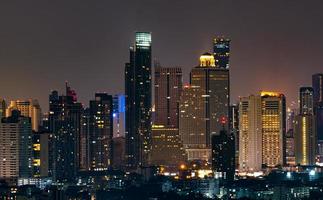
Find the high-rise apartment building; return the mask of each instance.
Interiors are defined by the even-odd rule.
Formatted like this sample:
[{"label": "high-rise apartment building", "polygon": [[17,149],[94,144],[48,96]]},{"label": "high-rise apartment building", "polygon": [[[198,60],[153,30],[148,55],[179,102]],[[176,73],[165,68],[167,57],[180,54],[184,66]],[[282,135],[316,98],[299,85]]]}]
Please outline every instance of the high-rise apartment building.
[{"label": "high-rise apartment building", "polygon": [[89,150],[89,157],[90,165],[89,163],[90,170],[105,170],[109,169],[112,165],[112,148],[113,126],[113,100],[112,96],[105,93],[95,93],[95,99],[90,101],[89,114],[90,118],[89,119],[89,134],[88,138]]},{"label": "high-rise apartment building", "polygon": [[295,159],[295,133],[294,128],[295,130],[296,116],[296,110],[294,110],[289,108],[287,109],[286,118],[287,116],[286,123],[286,164],[292,166],[296,164]]},{"label": "high-rise apartment building", "polygon": [[244,97],[240,99],[239,114],[240,114],[239,131],[239,167],[241,171],[252,172],[261,170],[262,166],[272,167],[285,164],[285,139],[284,139],[286,128],[286,118],[285,114],[286,110],[286,104],[284,95],[279,93],[271,92],[261,92],[260,95],[254,96]]},{"label": "high-rise apartment building", "polygon": [[137,32],[134,46],[130,48],[130,61],[125,66],[125,85],[126,107],[126,153],[127,167],[130,168],[135,169],[142,166],[149,166],[149,155],[151,147],[151,117],[152,107],[151,103],[152,97],[151,50],[151,33],[147,32]]},{"label": "high-rise apartment building", "polygon": [[17,185],[17,178],[32,178],[32,135],[31,122],[29,117],[21,116],[19,110],[13,110],[9,116],[2,119],[0,123],[0,147],[1,145],[0,154],[0,179],[4,179],[10,184]]},{"label": "high-rise apartment building", "polygon": [[37,100],[31,99],[27,100],[19,100],[11,101],[10,104],[7,109],[6,114],[7,112],[6,116],[10,116],[12,110],[18,110],[20,111],[22,116],[29,117],[31,118],[32,128],[33,131],[37,132],[41,123],[41,111],[40,106]]},{"label": "high-rise apartment building", "polygon": [[75,176],[80,164],[80,141],[79,143],[81,132],[81,118],[83,111],[83,107],[81,103],[76,102],[76,96],[75,92],[71,92],[71,88],[66,85],[66,95],[58,95],[57,91],[52,92],[49,97],[49,109],[48,124],[49,132],[53,134],[53,139],[51,147],[52,155],[53,159],[52,164],[53,165],[48,167],[53,170],[53,177],[54,181],[59,182],[75,182]]}]

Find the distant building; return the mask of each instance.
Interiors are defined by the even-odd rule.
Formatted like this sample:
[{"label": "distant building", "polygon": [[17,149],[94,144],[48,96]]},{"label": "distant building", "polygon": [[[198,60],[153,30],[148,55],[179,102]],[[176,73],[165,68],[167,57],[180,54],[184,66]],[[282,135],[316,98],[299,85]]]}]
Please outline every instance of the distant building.
[{"label": "distant building", "polygon": [[113,100],[112,96],[105,93],[95,93],[95,99],[90,101],[89,114],[90,117],[89,122],[89,158],[90,162],[89,166],[91,170],[106,170],[112,166],[112,148],[113,126]]},{"label": "distant building", "polygon": [[7,117],[10,116],[12,110],[18,110],[20,111],[22,116],[29,117],[31,118],[32,128],[32,130],[37,132],[41,123],[41,109],[39,104],[37,100],[30,99],[28,100],[21,100],[11,101],[10,104],[7,109],[6,114]]},{"label": "distant building", "polygon": [[53,180],[56,182],[74,182],[75,180],[76,172],[78,171],[80,163],[80,148],[81,122],[81,116],[83,111],[83,107],[81,103],[76,102],[76,96],[75,92],[72,92],[70,88],[66,83],[66,95],[58,95],[58,91],[53,91],[49,96],[49,107],[48,126],[49,132],[53,134],[51,149],[53,159],[50,168],[53,174]]},{"label": "distant building", "polygon": [[295,139],[294,135],[295,131],[294,132],[296,120],[296,111],[294,110],[289,109],[287,110],[286,129],[286,164],[289,165],[296,165],[295,158]]},{"label": "distant building", "polygon": [[222,179],[230,181],[234,181],[235,169],[235,139],[233,133],[229,133],[225,130],[223,129],[220,133],[219,135],[213,134],[212,137],[212,169],[215,174],[216,177]]},{"label": "distant building", "polygon": [[315,128],[314,106],[313,103],[313,87],[301,87],[299,96],[300,102],[299,108],[300,110],[299,114],[296,118],[295,129],[295,152],[296,164],[307,165],[314,165],[316,161],[317,138]]},{"label": "distant building", "polygon": [[256,96],[252,95],[248,97],[244,97],[240,99],[240,104],[239,109],[240,113],[239,131],[240,129],[239,138],[239,169],[242,171],[251,172],[260,171],[263,166],[274,167],[278,165],[285,165],[285,144],[286,118],[285,114],[286,110],[286,104],[284,95],[279,93],[271,92],[261,92],[261,94]]},{"label": "distant building", "polygon": [[213,50],[215,61],[215,65],[220,68],[228,69],[229,67],[230,49],[230,39],[225,38],[221,37],[214,38],[213,47],[214,52]]},{"label": "distant building", "polygon": [[113,98],[113,137],[125,137],[125,95],[115,95]]},{"label": "distant building", "polygon": [[[182,162],[186,161],[185,155],[179,134],[179,112],[178,114],[180,98],[182,91],[182,72],[181,68],[166,68],[158,66],[155,69],[155,112],[155,116],[153,121],[152,132],[152,141],[151,160],[151,164],[156,165],[160,165],[175,166]],[[164,157],[166,152],[170,156]]]},{"label": "distant building", "polygon": [[31,121],[29,117],[21,116],[19,111],[13,110],[10,116],[2,119],[0,125],[0,144],[1,148],[0,153],[0,179],[4,179],[10,184],[16,185],[18,178],[32,178],[32,136]]},{"label": "distant building", "polygon": [[126,163],[125,162],[125,137],[119,136],[121,137],[113,137],[113,159],[112,157],[113,163],[112,162],[114,169],[123,169]]},{"label": "distant building", "polygon": [[162,125],[153,125],[152,128],[152,141],[151,164],[154,165],[177,166],[181,163],[182,163],[186,161],[186,155],[182,145],[180,137],[178,133],[178,128],[173,128]]},{"label": "distant building", "polygon": [[[190,79],[190,88],[184,89],[183,95],[183,101],[181,101],[180,112],[180,132],[184,138],[192,138],[191,148],[188,148],[184,141],[184,146],[188,154],[188,159],[205,159],[210,160],[211,144],[211,134],[219,134],[222,127],[219,120],[223,117],[229,119],[230,86],[229,81],[229,70],[226,68],[221,68],[216,66],[214,56],[208,53],[206,53],[200,56],[200,61],[199,65],[191,70]],[[193,131],[187,130],[190,126],[194,126]],[[229,124],[226,124],[225,130],[229,130]],[[193,142],[194,138],[196,138],[199,137],[198,142]],[[186,121],[188,116],[192,121]],[[189,104],[192,108],[186,108]],[[196,148],[194,153],[192,148]],[[186,112],[187,109],[192,111]]]},{"label": "distant building", "polygon": [[152,98],[152,94],[151,53],[151,33],[147,32],[136,32],[135,45],[130,48],[130,61],[125,66],[125,86],[126,108],[126,151],[127,167],[130,169],[137,169],[141,167],[149,166],[149,157],[151,146],[151,117],[152,107],[151,102]]},{"label": "distant building", "polygon": [[211,148],[208,141],[205,123],[205,117],[204,100],[202,96],[204,94],[199,86],[184,86],[182,94],[180,101],[179,114],[180,112],[179,125],[179,131],[182,143],[188,157],[188,160],[209,160],[211,157]]},{"label": "distant building", "polygon": [[32,153],[33,161],[32,159],[33,173],[33,177],[37,178],[42,177],[47,177],[50,175],[49,172],[49,159],[51,154],[50,153],[50,134],[42,131],[38,132],[34,132],[32,135]]},{"label": "distant building", "polygon": [[235,163],[237,167],[239,163],[239,104],[232,104],[231,106],[230,104],[229,117],[229,129],[231,133],[232,134],[234,135],[235,143]]},{"label": "distant building", "polygon": [[323,75],[322,73],[320,74],[316,74],[312,75],[313,98],[313,99],[316,128],[315,126],[315,129],[317,137],[318,147],[317,151],[318,155],[318,161],[321,165],[323,162]]}]

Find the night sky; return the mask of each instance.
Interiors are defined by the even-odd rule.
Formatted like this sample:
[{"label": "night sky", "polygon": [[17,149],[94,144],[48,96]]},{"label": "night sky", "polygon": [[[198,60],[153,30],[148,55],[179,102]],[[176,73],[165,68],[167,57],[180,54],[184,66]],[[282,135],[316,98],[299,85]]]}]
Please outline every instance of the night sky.
[{"label": "night sky", "polygon": [[41,0],[29,1],[0,1],[0,96],[9,100],[14,99],[35,98],[39,100],[44,111],[48,110],[48,95],[53,88],[63,92],[65,79],[69,81],[72,87],[77,91],[80,101],[86,104],[94,95],[94,91],[104,91],[112,94],[124,92],[124,64],[129,58],[129,46],[133,43],[135,31],[152,31],[154,59],[158,59],[163,66],[183,66],[186,83],[190,69],[198,64],[199,55],[207,51],[211,51],[213,37],[219,34],[231,38],[231,101],[236,102],[239,96],[246,96],[262,89],[279,91],[286,94],[288,101],[297,100],[299,86],[311,84],[311,74],[323,71],[323,1],[299,0],[225,0],[221,1],[217,0],[119,0],[115,1],[107,0],[92,1],[88,0],[48,1]]}]

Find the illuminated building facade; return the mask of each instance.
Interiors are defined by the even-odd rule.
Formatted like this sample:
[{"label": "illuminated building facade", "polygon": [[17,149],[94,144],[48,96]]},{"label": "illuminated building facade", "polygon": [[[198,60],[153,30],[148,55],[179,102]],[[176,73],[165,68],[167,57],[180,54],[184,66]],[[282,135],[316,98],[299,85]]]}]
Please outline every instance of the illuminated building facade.
[{"label": "illuminated building facade", "polygon": [[115,95],[113,98],[113,137],[125,137],[125,95]]},{"label": "illuminated building facade", "polygon": [[2,118],[0,125],[0,144],[1,148],[0,153],[0,179],[4,179],[10,184],[17,184],[17,178],[32,178],[32,136],[31,121],[29,117],[21,116],[19,111],[13,110],[9,117]]},{"label": "illuminated building facade", "polygon": [[206,123],[205,116],[205,110],[204,106],[205,104],[203,96],[204,92],[199,86],[184,86],[180,100],[179,113],[180,114],[179,121],[179,131],[183,146],[187,154],[189,160],[209,160],[211,156],[211,149],[209,143],[208,144],[209,139],[207,135]]},{"label": "illuminated building facade", "polygon": [[57,182],[71,182],[75,181],[75,175],[78,170],[80,162],[80,141],[79,143],[81,132],[81,116],[83,112],[83,107],[81,103],[76,102],[75,93],[71,95],[69,87],[66,87],[66,95],[59,96],[57,91],[53,91],[49,96],[49,107],[48,126],[49,132],[53,134],[51,149],[53,159],[49,167],[53,174],[53,180]]},{"label": "illuminated building facade", "polygon": [[11,111],[14,110],[18,110],[20,111],[22,116],[29,117],[31,118],[32,126],[32,130],[37,132],[41,123],[41,111],[40,106],[37,100],[30,99],[25,101],[23,100],[21,100],[11,101],[10,104],[7,109],[7,115],[5,116],[10,116]]},{"label": "illuminated building facade", "polygon": [[318,152],[317,150],[319,160],[318,161],[319,163],[323,163],[323,74],[314,74],[312,77],[313,97],[314,110],[316,127],[316,131],[318,146]]},{"label": "illuminated building facade", "polygon": [[130,62],[125,64],[125,85],[126,107],[126,153],[127,167],[129,168],[136,169],[142,166],[148,166],[149,156],[151,145],[151,116],[152,108],[151,101],[152,97],[151,66],[151,33],[147,32],[137,32],[136,35],[135,45],[130,48]]},{"label": "illuminated building facade", "polygon": [[225,130],[221,130],[219,135],[213,134],[212,137],[212,169],[215,174],[216,177],[227,180],[232,181],[234,180],[235,170],[235,139],[234,135],[229,133]]},{"label": "illuminated building facade", "polygon": [[[152,142],[151,163],[155,165],[163,165],[172,166],[177,165],[182,162],[186,160],[184,156],[185,154],[182,147],[178,129],[179,125],[179,113],[178,113],[180,98],[182,91],[182,72],[181,68],[168,68],[157,66],[155,69],[155,82],[154,86],[155,90],[155,112],[152,129]],[[165,151],[169,156],[165,158]]]},{"label": "illuminated building facade", "polygon": [[50,147],[49,140],[49,135],[51,134],[42,131],[40,132],[34,132],[32,136],[32,150],[33,148],[32,155],[33,159],[32,163],[33,169],[33,177],[37,178],[38,177],[48,177],[49,175],[49,145]]},{"label": "illuminated building facade", "polygon": [[178,128],[173,128],[162,125],[153,125],[152,128],[152,145],[151,160],[151,164],[156,165],[173,166],[177,166],[181,163],[185,162],[186,160],[185,152],[182,146],[180,137],[178,133],[179,132]]},{"label": "illuminated building facade", "polygon": [[222,68],[227,69],[229,68],[230,48],[230,39],[225,38],[221,37],[218,37],[214,39],[213,44],[213,51],[215,60],[215,64],[218,68]]},{"label": "illuminated building facade", "polygon": [[[229,70],[225,68],[216,67],[215,62],[214,56],[208,53],[204,53],[200,58],[200,65],[192,69],[190,76],[190,82],[191,86],[198,87],[201,93],[201,97],[195,98],[198,103],[202,100],[199,110],[203,110],[202,114],[204,114],[203,119],[204,123],[199,124],[200,128],[206,130],[200,133],[205,135],[205,139],[204,143],[205,147],[211,149],[211,134],[219,134],[223,127],[220,123],[220,119],[223,117],[229,119],[230,86],[229,81]],[[225,126],[225,130],[229,130],[229,122]],[[196,121],[195,123],[193,119],[192,123],[197,127]],[[194,101],[194,97],[192,100]]]},{"label": "illuminated building facade", "polygon": [[105,93],[95,93],[95,99],[90,101],[89,108],[89,137],[88,135],[89,143],[89,151],[88,149],[89,155],[89,161],[90,161],[89,165],[90,170],[106,170],[112,166],[112,148],[113,126],[113,100],[112,96]]},{"label": "illuminated building facade", "polygon": [[313,105],[313,87],[300,87],[300,93],[299,97],[300,101],[299,107],[300,111],[298,116],[296,117],[295,130],[295,152],[296,164],[307,165],[311,165],[315,164],[316,153],[317,145],[317,138],[315,128],[315,121]]},{"label": "illuminated building facade", "polygon": [[155,90],[155,115],[154,124],[167,126],[168,127],[178,128],[178,109],[180,98],[182,91],[182,72],[181,68],[173,68],[155,67],[155,82],[154,86]]},{"label": "illuminated building facade", "polygon": [[253,172],[261,170],[262,166],[274,167],[278,165],[283,165],[285,162],[285,139],[284,139],[286,128],[286,118],[285,114],[286,110],[285,98],[283,94],[272,92],[261,92],[261,94],[256,96],[252,95],[248,97],[241,98],[239,110],[240,118],[239,129],[240,133],[239,146],[239,167],[241,171]]}]

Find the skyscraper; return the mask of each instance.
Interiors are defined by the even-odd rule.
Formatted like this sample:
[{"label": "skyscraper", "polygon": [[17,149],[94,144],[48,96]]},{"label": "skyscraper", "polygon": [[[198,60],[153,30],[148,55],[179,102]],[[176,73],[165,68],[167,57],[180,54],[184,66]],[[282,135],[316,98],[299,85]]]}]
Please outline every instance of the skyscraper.
[{"label": "skyscraper", "polygon": [[286,110],[286,104],[284,95],[279,93],[271,92],[261,92],[260,95],[255,96],[253,95],[241,98],[239,112],[240,110],[240,119],[239,128],[240,132],[239,147],[239,166],[241,171],[253,172],[261,170],[263,164],[264,165],[270,167],[274,167],[278,165],[285,165],[285,150],[286,146],[284,137],[286,129],[286,118],[285,114]]},{"label": "skyscraper", "polygon": [[307,165],[311,165],[315,164],[316,153],[317,145],[317,140],[315,128],[315,121],[313,105],[313,88],[309,87],[301,87],[299,92],[299,110],[300,110],[299,114],[296,118],[295,127],[295,152],[296,164]]},{"label": "skyscraper", "polygon": [[89,163],[90,170],[106,170],[112,166],[112,148],[113,126],[113,103],[112,96],[105,93],[95,93],[95,100],[90,100],[89,115],[89,138],[88,136],[89,144],[89,157],[90,165]]},{"label": "skyscraper", "polygon": [[312,77],[313,97],[315,120],[316,128],[315,126],[316,131],[318,146],[318,152],[317,150],[319,160],[318,161],[319,163],[323,163],[323,75],[322,73],[320,74],[314,74]]},{"label": "skyscraper", "polygon": [[29,117],[21,116],[19,111],[13,110],[9,117],[2,118],[0,125],[0,144],[1,148],[0,153],[0,179],[4,179],[10,184],[17,184],[17,178],[32,178],[32,135],[31,122]]},{"label": "skyscraper", "polygon": [[151,102],[152,94],[151,71],[151,33],[147,32],[137,32],[134,46],[130,48],[130,62],[125,64],[125,84],[126,106],[126,151],[127,167],[135,169],[141,166],[145,166],[149,165],[149,154],[151,147],[151,113],[152,109]]},{"label": "skyscraper", "polygon": [[11,101],[10,104],[7,109],[7,116],[10,116],[12,110],[18,110],[20,111],[22,116],[29,117],[31,118],[32,126],[32,130],[36,132],[38,131],[39,127],[41,124],[41,111],[40,106],[37,100],[31,99],[27,100],[21,100]]},{"label": "skyscraper", "polygon": [[185,150],[188,158],[188,160],[209,160],[211,157],[211,147],[207,141],[208,141],[205,123],[205,115],[204,100],[203,96],[204,92],[199,86],[193,86],[187,85],[183,87],[182,95],[180,99],[180,103],[179,112],[180,115],[179,120],[179,133]]},{"label": "skyscraper", "polygon": [[[212,136],[212,169],[215,174],[216,177],[226,180],[232,181],[234,180],[235,168],[235,138],[233,134],[234,133],[229,133],[224,129],[223,128],[218,135],[214,134]],[[223,124],[226,123],[225,120]]]},{"label": "skyscraper", "polygon": [[[203,134],[206,140],[198,142],[206,146],[202,148],[211,149],[211,134],[219,134],[223,128],[219,121],[223,117],[229,119],[230,86],[229,81],[229,70],[225,68],[216,67],[215,62],[214,56],[208,53],[206,53],[200,56],[200,61],[199,66],[192,69],[190,76],[190,83],[193,88],[197,87],[200,93],[195,94],[191,99],[194,102],[195,106],[201,106],[197,109],[200,110],[199,115],[203,114],[203,115],[198,123],[196,120],[191,120],[192,126],[200,126],[196,129],[204,130],[199,132],[199,134]],[[229,126],[228,123],[224,126],[225,130],[229,130]],[[182,123],[186,123],[183,122],[184,118],[182,118]]]},{"label": "skyscraper", "polygon": [[70,95],[70,89],[66,84],[66,94],[59,96],[57,91],[52,92],[49,97],[49,131],[54,135],[52,143],[52,150],[53,161],[52,166],[49,167],[53,169],[53,175],[54,181],[59,182],[71,182],[75,181],[75,176],[77,171],[79,167],[80,159],[80,148],[79,144],[81,125],[81,117],[83,110],[82,104],[75,101],[76,100],[75,95]]},{"label": "skyscraper", "polygon": [[215,64],[218,68],[222,68],[227,69],[229,68],[230,48],[230,39],[225,38],[221,37],[218,37],[214,39],[213,46],[213,51],[215,60]]},{"label": "skyscraper", "polygon": [[286,164],[289,165],[294,165],[296,164],[295,159],[295,130],[294,132],[295,126],[296,114],[296,110],[290,109],[288,107],[287,111],[286,128]]},{"label": "skyscraper", "polygon": [[182,90],[182,72],[181,68],[173,68],[155,67],[155,86],[154,84],[155,91],[155,115],[154,124],[159,125],[165,125],[163,126],[178,128],[178,108],[181,94]]},{"label": "skyscraper", "polygon": [[[166,68],[158,66],[155,69],[155,86],[154,84],[155,92],[155,117],[153,121],[152,134],[152,145],[151,160],[152,164],[159,165],[177,165],[181,162],[185,161],[184,153],[181,142],[179,134],[178,123],[179,117],[178,113],[180,97],[182,92],[182,72],[181,68]],[[164,157],[166,151],[169,157]]]}]

